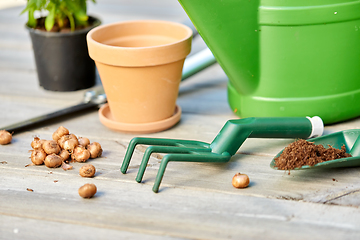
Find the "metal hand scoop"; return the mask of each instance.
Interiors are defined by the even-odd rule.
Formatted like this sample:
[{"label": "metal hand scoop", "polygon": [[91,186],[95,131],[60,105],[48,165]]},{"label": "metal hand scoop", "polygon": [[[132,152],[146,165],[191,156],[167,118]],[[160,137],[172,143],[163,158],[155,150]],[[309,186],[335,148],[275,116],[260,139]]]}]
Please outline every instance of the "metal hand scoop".
[{"label": "metal hand scoop", "polygon": [[153,188],[153,192],[158,192],[160,184],[164,174],[167,164],[171,161],[198,162],[227,162],[235,154],[242,144],[248,138],[307,138],[321,135],[323,131],[323,125],[322,121],[319,117],[309,118],[248,118],[227,121],[211,144],[203,142],[190,140],[162,139],[158,138],[133,138],[130,142],[121,167],[121,171],[124,175],[127,170],[136,145],[140,144],[151,145],[145,151],[136,179],[137,182],[141,182],[149,159],[152,153],[169,153],[162,158]]},{"label": "metal hand scoop", "polygon": [[[353,157],[331,160],[319,163],[312,166],[306,165],[299,168],[295,168],[294,170],[308,169],[317,168],[325,168],[348,167],[355,167],[360,166],[360,129],[353,129],[351,130],[346,130],[315,138],[311,139],[307,141],[313,142],[317,145],[322,144],[326,149],[329,145],[335,148],[340,149],[344,145],[346,149],[346,152],[350,153]],[[277,154],[270,164],[270,167],[277,169],[275,163],[275,158],[279,157],[283,150]]]}]

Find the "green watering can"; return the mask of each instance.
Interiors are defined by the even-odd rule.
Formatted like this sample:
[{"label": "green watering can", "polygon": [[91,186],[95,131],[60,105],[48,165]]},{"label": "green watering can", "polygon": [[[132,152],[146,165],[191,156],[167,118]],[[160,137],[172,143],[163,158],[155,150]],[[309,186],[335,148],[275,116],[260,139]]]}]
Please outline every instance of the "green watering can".
[{"label": "green watering can", "polygon": [[354,0],[214,0],[179,0],[200,34],[229,78],[228,89],[228,100],[231,107],[236,114],[242,118],[251,117],[287,117],[320,116],[326,124],[343,121],[360,115],[360,0]]}]

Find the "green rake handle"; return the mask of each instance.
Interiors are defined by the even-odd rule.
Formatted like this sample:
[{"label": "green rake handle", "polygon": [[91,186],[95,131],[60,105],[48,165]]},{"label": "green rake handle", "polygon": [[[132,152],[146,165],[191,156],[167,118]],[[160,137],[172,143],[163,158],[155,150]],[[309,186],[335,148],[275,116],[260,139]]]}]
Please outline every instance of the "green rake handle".
[{"label": "green rake handle", "polygon": [[323,123],[320,117],[307,118],[303,117],[282,117],[280,118],[247,118],[227,121],[227,122],[213,141],[210,146],[213,153],[223,154],[227,153],[233,156],[247,138],[309,138],[322,135],[323,129]]}]

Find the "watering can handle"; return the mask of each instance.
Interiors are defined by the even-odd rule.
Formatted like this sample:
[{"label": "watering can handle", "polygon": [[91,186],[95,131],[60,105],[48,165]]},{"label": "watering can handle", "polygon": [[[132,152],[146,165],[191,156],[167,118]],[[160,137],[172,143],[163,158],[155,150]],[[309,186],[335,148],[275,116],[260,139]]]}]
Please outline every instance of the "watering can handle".
[{"label": "watering can handle", "polygon": [[229,120],[224,126],[211,144],[212,152],[220,154],[228,153],[233,156],[247,138],[308,138],[322,135],[324,127],[323,123],[320,117],[315,117],[311,118],[307,117],[281,117],[279,118],[248,118],[232,120]]}]

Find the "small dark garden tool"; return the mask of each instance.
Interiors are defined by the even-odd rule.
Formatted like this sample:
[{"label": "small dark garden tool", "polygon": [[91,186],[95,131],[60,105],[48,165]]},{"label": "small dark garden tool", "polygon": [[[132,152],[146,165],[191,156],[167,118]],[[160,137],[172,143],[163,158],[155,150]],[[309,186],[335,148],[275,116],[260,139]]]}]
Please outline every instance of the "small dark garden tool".
[{"label": "small dark garden tool", "polygon": [[248,118],[227,121],[211,144],[199,141],[153,138],[144,138],[136,137],[131,140],[127,149],[124,160],[121,167],[121,172],[125,174],[127,170],[136,145],[140,144],[151,145],[145,151],[136,179],[137,182],[141,182],[149,159],[152,153],[169,153],[162,158],[153,188],[153,192],[158,192],[159,187],[164,174],[165,168],[170,161],[199,162],[227,162],[235,154],[242,144],[248,138],[307,138],[321,135],[323,131],[323,125],[322,121],[319,117],[309,118]]},{"label": "small dark garden tool", "polygon": [[39,116],[29,119],[13,124],[0,128],[0,129],[4,129],[15,134],[24,131],[44,123],[51,120],[84,110],[92,108],[98,108],[100,104],[106,103],[107,99],[101,86],[100,88],[94,88],[94,90],[89,91],[85,92],[83,99],[80,103],[57,111]]},{"label": "small dark garden tool", "polygon": [[[353,129],[349,130],[346,130],[315,138],[309,139],[308,141],[312,142],[317,145],[322,144],[326,149],[329,145],[335,148],[340,149],[344,145],[346,149],[346,152],[351,153],[352,157],[336,159],[323,162],[316,164],[313,166],[306,165],[299,168],[295,168],[294,170],[310,169],[317,168],[326,168],[349,167],[356,167],[360,166],[360,129]],[[277,169],[275,162],[275,158],[279,157],[283,150],[277,154],[270,164],[271,168]]]}]

